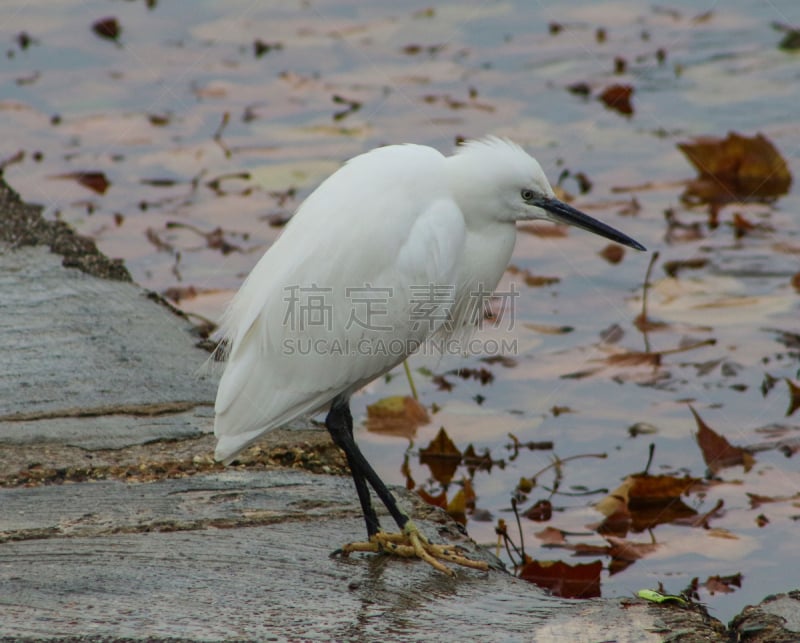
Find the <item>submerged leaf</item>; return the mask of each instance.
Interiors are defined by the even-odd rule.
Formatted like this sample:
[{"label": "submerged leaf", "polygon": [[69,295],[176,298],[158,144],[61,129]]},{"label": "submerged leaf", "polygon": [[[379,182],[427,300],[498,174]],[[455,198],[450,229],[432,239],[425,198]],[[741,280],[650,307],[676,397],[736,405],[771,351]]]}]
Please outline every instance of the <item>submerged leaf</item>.
[{"label": "submerged leaf", "polygon": [[367,406],[366,428],[371,432],[412,438],[415,434],[418,427],[429,422],[428,414],[424,406],[412,397],[406,396],[391,396],[380,400],[373,404]]},{"label": "submerged leaf", "polygon": [[600,596],[600,579],[603,566],[600,560],[585,564],[570,565],[561,561],[538,561],[534,560],[524,566],[520,572],[520,578],[524,579],[550,591],[553,595],[566,598],[592,598]]}]

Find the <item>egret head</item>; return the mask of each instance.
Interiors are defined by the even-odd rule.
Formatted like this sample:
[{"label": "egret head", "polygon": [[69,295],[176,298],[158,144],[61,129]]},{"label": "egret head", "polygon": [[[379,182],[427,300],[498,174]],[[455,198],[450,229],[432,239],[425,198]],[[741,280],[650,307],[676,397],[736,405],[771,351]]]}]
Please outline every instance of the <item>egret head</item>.
[{"label": "egret head", "polygon": [[519,146],[505,139],[494,137],[469,141],[460,147],[451,159],[450,182],[452,193],[468,218],[475,222],[488,222],[493,221],[507,223],[538,219],[575,226],[638,250],[646,250],[643,246],[626,235],[557,199],[539,163]]}]

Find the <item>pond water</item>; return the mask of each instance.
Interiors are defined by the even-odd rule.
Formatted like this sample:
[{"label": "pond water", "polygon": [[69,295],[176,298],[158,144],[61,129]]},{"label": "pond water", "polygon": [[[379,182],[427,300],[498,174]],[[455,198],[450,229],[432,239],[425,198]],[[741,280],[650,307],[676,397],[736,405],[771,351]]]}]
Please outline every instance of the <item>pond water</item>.
[{"label": "pond water", "polygon": [[[770,198],[709,204],[683,198],[696,172],[676,145],[698,136],[765,135],[797,176],[800,147],[800,49],[793,49],[787,26],[800,26],[800,6],[794,0],[706,2],[529,2],[451,3],[274,2],[185,0],[50,2],[6,1],[1,32],[5,54],[0,63],[0,156],[6,181],[26,198],[95,239],[104,253],[123,259],[137,282],[174,300],[197,320],[214,319],[304,196],[347,158],[386,142],[419,142],[449,151],[457,138],[492,133],[510,137],[530,150],[578,207],[631,235],[657,253],[647,301],[649,320],[665,323],[643,334],[634,323],[642,308],[642,286],[652,254],[629,252],[616,264],[601,255],[606,242],[576,230],[558,237],[521,233],[500,292],[519,291],[509,322],[478,337],[511,343],[510,361],[484,361],[486,355],[414,357],[411,361],[422,403],[438,412],[409,439],[358,429],[361,448],[387,482],[404,484],[408,476],[433,494],[442,488],[418,454],[443,427],[459,449],[490,450],[492,470],[457,469],[448,499],[471,477],[478,510],[467,517],[470,533],[478,542],[496,542],[495,525],[503,517],[516,544],[520,540],[509,502],[521,478],[537,478],[520,505],[523,512],[538,500],[551,500],[553,511],[548,521],[521,520],[526,553],[538,560],[603,561],[602,595],[623,597],[647,586],[677,593],[699,578],[699,596],[722,621],[767,594],[796,588],[800,577],[798,417],[791,409],[790,383],[800,379],[800,190],[797,183]],[[567,543],[608,544],[587,526],[603,519],[593,505],[647,464],[649,446],[656,445],[650,472],[704,477],[706,472],[689,403],[710,426],[736,446],[762,445],[748,471],[741,465],[718,470],[712,483],[682,499],[701,515],[724,503],[701,527],[670,522],[625,536],[630,543],[657,544],[626,565],[611,565],[609,555],[577,556],[565,548],[548,548],[534,534],[549,526],[568,533]],[[384,397],[409,393],[401,368],[353,399],[354,414],[363,421],[367,406]],[[608,107],[599,97],[612,85],[631,86],[630,107]],[[553,450],[510,450],[510,432],[522,442],[553,441]],[[606,457],[574,459],[537,477],[556,455],[561,458],[604,453]],[[490,373],[492,381],[459,377],[457,367]],[[660,361],[609,356],[660,350]],[[655,432],[632,437],[629,428],[640,422]],[[535,277],[557,278],[541,286]]]}]

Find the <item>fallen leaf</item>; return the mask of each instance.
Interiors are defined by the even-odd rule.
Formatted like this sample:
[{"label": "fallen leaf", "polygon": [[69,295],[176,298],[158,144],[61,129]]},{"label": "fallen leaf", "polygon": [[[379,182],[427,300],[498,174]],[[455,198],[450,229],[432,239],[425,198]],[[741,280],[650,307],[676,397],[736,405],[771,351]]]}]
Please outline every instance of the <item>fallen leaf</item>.
[{"label": "fallen leaf", "polygon": [[708,263],[708,259],[704,258],[692,258],[694,259],[668,261],[663,264],[663,268],[666,274],[671,277],[677,277],[678,273],[687,269],[692,270],[704,268]]},{"label": "fallen leaf", "polygon": [[617,264],[621,262],[625,254],[624,248],[617,244],[609,244],[598,254],[610,264]]},{"label": "fallen leaf", "polygon": [[794,274],[791,280],[792,287],[799,293],[800,293],[800,272]]},{"label": "fallen leaf", "polygon": [[528,269],[521,269],[513,265],[508,265],[507,272],[513,275],[518,275],[522,277],[526,285],[533,287],[537,287],[548,286],[559,282],[561,278],[533,275]]},{"label": "fallen leaf", "polygon": [[600,94],[599,98],[608,108],[627,116],[633,115],[634,111],[631,101],[634,90],[630,85],[615,84],[609,86]]},{"label": "fallen leaf", "polygon": [[524,323],[523,326],[528,329],[539,333],[551,335],[557,335],[566,334],[573,331],[575,328],[568,326],[555,326],[540,324],[528,323]]},{"label": "fallen leaf", "polygon": [[716,593],[723,593],[725,594],[734,592],[736,588],[741,588],[742,582],[742,573],[737,573],[737,574],[725,576],[712,576],[707,579],[703,585],[709,592],[712,596]]},{"label": "fallen leaf", "polygon": [[537,501],[534,505],[524,512],[525,517],[533,521],[542,522],[548,521],[552,516],[552,505],[550,501],[545,499]]},{"label": "fallen leaf", "polygon": [[788,192],[792,179],[786,162],[771,142],[760,133],[748,138],[731,131],[726,138],[698,137],[692,141],[678,144],[679,148],[698,172],[698,177],[689,183],[684,194],[685,200],[709,203],[724,203],[730,201],[773,198]]},{"label": "fallen leaf", "polygon": [[800,386],[787,378],[785,380],[788,386],[790,397],[790,403],[786,413],[786,417],[793,415],[796,410],[800,407]]},{"label": "fallen leaf", "polygon": [[602,562],[598,560],[593,563],[570,565],[561,561],[538,561],[534,560],[523,567],[518,576],[523,579],[549,590],[553,595],[566,598],[592,598],[600,596],[600,579],[603,567]]},{"label": "fallen leaf", "polygon": [[762,504],[780,502],[784,502],[794,500],[800,500],[800,492],[797,493],[791,496],[766,496],[748,492],[746,492],[750,502],[750,508],[754,509],[760,507]]},{"label": "fallen leaf", "polygon": [[533,235],[542,238],[560,238],[568,236],[567,226],[556,225],[552,224],[534,224],[524,224],[517,227],[518,231]]},{"label": "fallen leaf", "polygon": [[416,492],[427,504],[447,510],[448,504],[446,494],[446,490],[435,496],[434,496],[421,488],[416,490]]},{"label": "fallen leaf", "polygon": [[645,600],[656,603],[675,602],[685,606],[688,602],[680,596],[674,595],[665,595],[654,590],[642,589],[637,592],[637,596]]},{"label": "fallen leaf", "polygon": [[535,537],[541,540],[543,544],[557,545],[566,543],[565,532],[550,526],[538,532],[534,533]]},{"label": "fallen leaf", "polygon": [[609,553],[612,558],[620,560],[631,561],[638,560],[654,552],[660,546],[656,543],[640,543],[613,536],[605,536],[610,545]]},{"label": "fallen leaf", "polygon": [[629,352],[615,353],[608,356],[603,360],[609,365],[618,366],[629,366],[650,365],[656,367],[660,365],[662,353],[656,352],[649,352],[627,351]]},{"label": "fallen leaf", "polygon": [[467,521],[466,514],[466,497],[463,489],[460,489],[450,501],[447,505],[446,508],[447,513],[457,522],[465,526]]},{"label": "fallen leaf", "polygon": [[567,89],[569,92],[580,96],[587,97],[591,94],[591,87],[587,83],[583,82],[577,82],[567,86]]},{"label": "fallen leaf", "polygon": [[411,396],[391,396],[380,400],[373,404],[367,406],[367,418],[365,424],[368,431],[379,434],[413,438],[419,426],[429,423],[429,417],[426,408]]},{"label": "fallen leaf", "polygon": [[111,183],[102,172],[89,171],[87,172],[75,172],[52,176],[49,178],[60,179],[73,180],[96,193],[101,194],[105,194]]},{"label": "fallen leaf", "polygon": [[420,463],[428,466],[433,477],[441,484],[445,486],[449,484],[462,458],[461,454],[442,426],[436,436],[426,448],[420,450],[419,457]]},{"label": "fallen leaf", "polygon": [[680,497],[700,480],[686,476],[681,478],[665,475],[634,474],[628,476],[621,485],[596,504],[594,508],[607,517],[601,524],[589,526],[600,533],[609,533],[618,534],[629,527],[638,532],[662,524],[684,520],[696,516],[697,512],[682,501]]},{"label": "fallen leaf", "polygon": [[102,38],[117,41],[122,29],[118,21],[115,17],[108,17],[95,21],[92,25],[92,31],[98,36]]},{"label": "fallen leaf", "polygon": [[690,410],[694,416],[698,427],[696,438],[706,464],[713,473],[730,466],[743,465],[745,472],[749,471],[755,462],[754,457],[742,448],[731,445],[727,439],[710,428],[690,405]]}]

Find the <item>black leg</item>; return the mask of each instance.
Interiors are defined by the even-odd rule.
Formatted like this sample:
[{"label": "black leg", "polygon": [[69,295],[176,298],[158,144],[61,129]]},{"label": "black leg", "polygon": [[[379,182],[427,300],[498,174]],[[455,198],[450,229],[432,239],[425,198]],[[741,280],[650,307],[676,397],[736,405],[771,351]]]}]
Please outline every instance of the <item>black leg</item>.
[{"label": "black leg", "polygon": [[344,450],[350,468],[365,519],[368,535],[371,536],[380,530],[380,525],[372,503],[365,476],[352,456],[347,446],[348,442],[347,436],[349,436],[349,442],[355,444],[352,435],[352,418],[347,400],[336,398],[333,403],[325,421],[326,426],[335,444]]},{"label": "black leg", "polygon": [[362,507],[367,527],[368,535],[372,536],[379,530],[380,526],[371,501],[367,482],[372,486],[378,496],[389,511],[399,528],[403,530],[410,519],[398,506],[394,497],[363,455],[354,440],[352,418],[349,408],[349,398],[336,397],[332,404],[326,420],[326,426],[335,444],[344,451],[348,461]]}]

